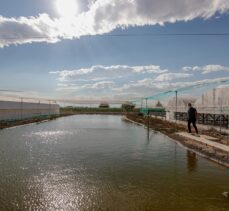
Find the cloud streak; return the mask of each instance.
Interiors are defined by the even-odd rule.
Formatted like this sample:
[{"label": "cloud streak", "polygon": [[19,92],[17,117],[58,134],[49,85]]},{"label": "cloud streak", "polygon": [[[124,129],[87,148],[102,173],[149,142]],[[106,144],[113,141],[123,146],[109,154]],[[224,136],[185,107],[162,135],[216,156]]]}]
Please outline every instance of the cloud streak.
[{"label": "cloud streak", "polygon": [[58,86],[57,90],[60,91],[78,91],[88,89],[90,89],[95,91],[96,90],[107,90],[113,88],[115,84],[113,81],[100,81],[100,82],[85,84],[81,85],[73,84],[58,84]]},{"label": "cloud streak", "polygon": [[188,78],[192,76],[192,74],[184,73],[166,73],[159,75],[155,80],[155,81],[160,82],[167,81],[171,81],[177,79]]},{"label": "cloud streak", "polygon": [[212,79],[213,78],[195,81],[189,79],[199,72],[193,72],[193,74],[181,72],[187,67],[181,68],[180,72],[175,73],[167,69],[164,69],[157,65],[139,66],[116,65],[112,66],[107,66],[97,65],[89,68],[84,68],[73,70],[66,70],[50,72],[50,74],[56,75],[59,82],[58,83],[57,91],[61,93],[70,93],[74,96],[85,95],[91,97],[108,97],[120,99],[129,98],[135,98],[145,96],[151,96],[156,93],[173,89],[178,89],[184,87],[192,87],[196,86],[202,87],[203,84],[208,85],[212,83],[218,83],[224,79],[229,81],[229,77]]},{"label": "cloud streak", "polygon": [[57,74],[58,76],[59,81],[80,81],[84,82],[89,81],[100,81],[108,79],[113,79],[130,78],[134,75],[137,76],[149,75],[156,74],[160,74],[168,72],[168,70],[166,69],[161,69],[161,67],[156,65],[140,66],[136,66],[118,65],[108,66],[96,65],[89,68],[84,68],[73,70],[52,71],[50,74]]},{"label": "cloud streak", "polygon": [[132,26],[140,26],[173,23],[180,21],[190,21],[196,18],[200,18],[207,19],[213,16],[217,13],[222,14],[229,11],[229,0],[191,0],[187,1],[181,0],[129,0],[98,0],[91,2],[87,10],[71,18],[65,17],[55,18],[51,17],[47,14],[42,14],[32,17],[9,18],[0,16],[0,47],[7,46],[13,44],[22,44],[36,42],[43,42],[54,43],[64,39],[72,39],[87,35],[99,35],[108,33],[118,28],[126,28]]},{"label": "cloud streak", "polygon": [[206,74],[216,72],[224,71],[229,72],[229,67],[224,66],[220,65],[207,65],[205,66],[201,66],[187,67],[183,67],[183,71],[190,72],[190,71],[197,72],[201,72],[202,74]]}]

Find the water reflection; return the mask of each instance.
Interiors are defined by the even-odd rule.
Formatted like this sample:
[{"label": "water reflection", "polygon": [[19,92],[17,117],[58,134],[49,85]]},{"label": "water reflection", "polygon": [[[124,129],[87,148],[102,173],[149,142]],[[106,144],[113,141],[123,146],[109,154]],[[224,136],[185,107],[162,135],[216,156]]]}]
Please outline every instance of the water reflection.
[{"label": "water reflection", "polygon": [[187,168],[189,172],[193,172],[196,171],[197,167],[198,160],[197,157],[196,153],[192,152],[188,150],[187,151]]},{"label": "water reflection", "polygon": [[149,145],[151,141],[152,141],[156,134],[158,134],[158,132],[153,130],[147,130],[145,137],[146,141],[146,145]]},{"label": "water reflection", "polygon": [[[204,210],[227,210],[228,202],[223,200],[221,194],[229,184],[229,170],[212,163],[210,169],[208,160],[198,158],[194,153],[188,152],[160,133],[150,132],[149,139],[145,128],[136,125],[124,123],[119,116],[79,116],[81,115],[59,119],[48,123],[28,126],[2,131],[0,137],[0,210],[98,210],[116,210],[120,211],[137,210]],[[190,172],[195,171],[195,174],[187,174],[187,167]]]}]

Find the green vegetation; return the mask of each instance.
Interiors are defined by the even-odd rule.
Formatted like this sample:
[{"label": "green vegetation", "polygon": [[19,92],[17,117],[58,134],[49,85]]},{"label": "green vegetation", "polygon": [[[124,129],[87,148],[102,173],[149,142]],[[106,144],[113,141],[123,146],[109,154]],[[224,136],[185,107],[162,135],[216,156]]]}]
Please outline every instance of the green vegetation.
[{"label": "green vegetation", "polygon": [[135,105],[133,103],[127,102],[123,104],[122,105],[122,109],[127,112],[131,112],[129,111],[133,112],[135,108]]},{"label": "green vegetation", "polygon": [[106,108],[84,107],[74,107],[71,106],[67,107],[62,107],[60,110],[61,114],[94,114],[101,114],[99,113],[107,114],[113,113],[111,114],[122,114],[128,112],[139,112],[139,109],[131,109],[131,110],[124,108]]},{"label": "green vegetation", "polygon": [[103,104],[102,102],[99,106],[99,108],[103,109],[107,109],[110,108],[109,104],[105,102]]},{"label": "green vegetation", "polygon": [[41,116],[36,116],[27,118],[19,119],[2,120],[0,120],[0,129],[8,128],[10,127],[22,125],[33,123],[39,123],[43,121],[48,121],[53,120],[61,116],[62,115],[39,115]]}]

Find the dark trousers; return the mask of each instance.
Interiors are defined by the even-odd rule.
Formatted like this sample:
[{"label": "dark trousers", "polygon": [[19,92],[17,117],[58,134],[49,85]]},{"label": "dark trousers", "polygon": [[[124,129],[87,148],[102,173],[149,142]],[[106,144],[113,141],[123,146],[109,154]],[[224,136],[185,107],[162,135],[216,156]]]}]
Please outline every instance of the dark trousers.
[{"label": "dark trousers", "polygon": [[198,135],[198,130],[196,124],[196,120],[188,120],[188,129],[190,134],[191,132],[191,123],[195,129],[195,130]]}]

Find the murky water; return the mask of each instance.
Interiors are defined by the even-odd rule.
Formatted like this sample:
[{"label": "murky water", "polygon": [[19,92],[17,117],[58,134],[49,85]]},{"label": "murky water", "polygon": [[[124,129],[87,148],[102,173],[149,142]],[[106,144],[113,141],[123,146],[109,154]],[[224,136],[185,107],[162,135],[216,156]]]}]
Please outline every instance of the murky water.
[{"label": "murky water", "polygon": [[0,131],[0,210],[124,210],[208,210],[229,210],[229,201],[222,197],[221,193],[229,190],[229,170],[195,155],[178,146],[164,135],[152,133],[150,140],[146,139],[146,132],[143,127],[122,121],[118,116],[82,116],[65,117],[54,121],[36,125],[31,125]]}]

